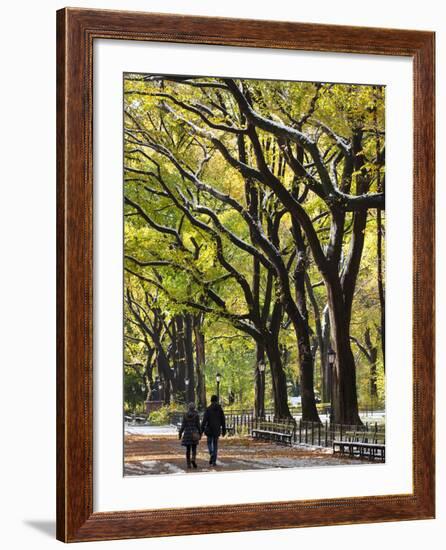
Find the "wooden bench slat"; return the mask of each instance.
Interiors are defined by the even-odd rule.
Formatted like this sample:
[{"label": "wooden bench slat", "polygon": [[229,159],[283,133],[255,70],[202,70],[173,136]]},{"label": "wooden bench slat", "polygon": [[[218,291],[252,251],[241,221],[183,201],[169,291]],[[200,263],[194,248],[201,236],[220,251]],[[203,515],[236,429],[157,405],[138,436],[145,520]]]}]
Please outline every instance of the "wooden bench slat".
[{"label": "wooden bench slat", "polygon": [[385,459],[385,444],[359,442],[355,441],[335,440],[333,443],[333,453],[348,454],[351,456],[368,457],[372,459],[378,458],[384,461]]},{"label": "wooden bench slat", "polygon": [[253,428],[251,432],[252,437],[255,438],[272,441],[280,443],[292,444],[292,440],[294,431],[294,426],[289,423],[285,423],[283,424],[275,422],[261,422],[257,428]]}]

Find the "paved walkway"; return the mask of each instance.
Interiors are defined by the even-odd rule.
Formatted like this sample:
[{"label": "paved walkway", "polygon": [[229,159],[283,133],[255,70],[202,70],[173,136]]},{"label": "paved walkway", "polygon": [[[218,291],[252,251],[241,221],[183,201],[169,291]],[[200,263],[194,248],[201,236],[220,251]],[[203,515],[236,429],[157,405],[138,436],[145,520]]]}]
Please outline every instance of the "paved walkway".
[{"label": "paved walkway", "polygon": [[137,425],[125,424],[125,434],[134,435],[178,435],[178,430],[176,426],[171,425],[153,426],[145,424],[143,425]]},{"label": "paved walkway", "polygon": [[[361,460],[338,457],[333,457],[330,449],[314,450],[291,447],[253,440],[249,437],[232,437],[220,438],[219,460],[215,468],[209,466],[206,440],[205,436],[199,444],[197,458],[198,471],[225,471],[307,467],[333,466],[351,464],[361,464]],[[181,446],[177,435],[141,434],[139,429],[129,431],[126,427],[125,442],[125,475],[132,476],[154,474],[178,474],[187,472],[185,457],[185,448]]]}]

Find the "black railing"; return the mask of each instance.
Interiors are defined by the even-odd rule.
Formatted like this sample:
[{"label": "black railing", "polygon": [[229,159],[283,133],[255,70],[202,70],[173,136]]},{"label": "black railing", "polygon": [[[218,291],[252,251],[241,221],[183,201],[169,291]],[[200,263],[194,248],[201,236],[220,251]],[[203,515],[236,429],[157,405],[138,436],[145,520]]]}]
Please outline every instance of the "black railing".
[{"label": "black railing", "polygon": [[327,421],[323,423],[315,422],[311,422],[299,420],[296,427],[294,442],[295,444],[324,447],[332,447],[333,441],[348,441],[363,434],[371,439],[376,439],[385,440],[385,425],[377,422],[367,422],[362,425],[332,424]]},{"label": "black railing", "polygon": [[[323,447],[332,447],[333,441],[348,441],[355,434],[364,433],[369,434],[372,439],[374,434],[379,435],[381,440],[385,438],[385,424],[377,422],[366,422],[362,425],[335,424],[328,421],[322,422],[318,422],[304,421],[298,418],[294,418],[295,427],[293,437],[293,444]],[[276,424],[278,422],[274,415],[274,410],[265,410],[265,414],[262,418],[256,417],[253,411],[239,410],[225,411],[226,424],[229,435],[251,435],[253,429],[258,428],[259,422]],[[169,423],[176,426],[180,425],[184,414],[184,411],[175,411],[170,414]],[[199,412],[201,421],[203,413]]]},{"label": "black railing", "polygon": [[236,435],[251,434],[251,433],[255,426],[256,418],[252,411],[245,412],[231,411],[225,413],[226,423],[228,433]]},{"label": "black railing", "polygon": [[[254,411],[233,410],[229,411],[225,411],[226,426],[229,434],[240,435],[249,435],[255,426],[256,418],[253,412]],[[175,426],[180,425],[185,412],[179,411],[172,411],[169,416],[169,423]],[[269,413],[265,415],[264,420],[270,421],[274,420],[274,413]],[[203,412],[199,412],[200,420],[203,418]]]}]

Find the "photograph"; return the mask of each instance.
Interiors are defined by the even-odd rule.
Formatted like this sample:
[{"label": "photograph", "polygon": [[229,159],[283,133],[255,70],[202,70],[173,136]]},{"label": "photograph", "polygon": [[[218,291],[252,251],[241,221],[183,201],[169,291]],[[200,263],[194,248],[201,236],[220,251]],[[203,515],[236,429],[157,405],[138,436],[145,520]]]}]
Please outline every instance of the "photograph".
[{"label": "photograph", "polygon": [[446,303],[446,163],[435,159],[446,147],[446,100],[446,59],[446,6],[429,0],[416,10],[406,3],[377,0],[362,10],[354,0],[312,2],[235,0],[215,3],[198,0],[79,0],[72,6],[56,2],[9,2],[2,5],[3,97],[3,226],[3,360],[2,547],[8,549],[57,550],[63,544],[84,543],[81,550],[148,550],[311,549],[322,545],[338,550],[354,544],[364,550],[437,548],[446,531],[446,368],[442,368]]},{"label": "photograph", "polygon": [[386,459],[385,308],[386,269],[385,152],[386,85],[250,79],[198,75],[123,73],[123,235],[123,384],[124,476],[172,475],[288,468],[306,468],[384,463]]}]

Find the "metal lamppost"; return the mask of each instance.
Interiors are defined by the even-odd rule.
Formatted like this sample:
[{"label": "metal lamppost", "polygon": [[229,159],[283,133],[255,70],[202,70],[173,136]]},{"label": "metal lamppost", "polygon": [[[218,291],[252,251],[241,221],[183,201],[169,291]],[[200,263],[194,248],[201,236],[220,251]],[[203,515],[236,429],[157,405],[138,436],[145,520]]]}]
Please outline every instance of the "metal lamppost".
[{"label": "metal lamppost", "polygon": [[189,399],[189,385],[190,381],[187,377],[185,380],[185,387],[186,401],[190,400]]},{"label": "metal lamppost", "polygon": [[264,399],[265,401],[265,364],[262,360],[258,366],[260,374],[260,400],[259,409],[258,413],[261,418],[264,418],[265,414]]},{"label": "metal lamppost", "polygon": [[333,380],[333,369],[336,358],[336,354],[334,350],[330,347],[328,351],[328,361],[330,368],[330,401],[331,399],[330,408],[330,423],[332,423],[334,418],[333,411],[333,385],[334,387]]},{"label": "metal lamppost", "polygon": [[159,390],[159,399],[164,402],[164,398],[163,385],[160,381],[158,386]]},{"label": "metal lamppost", "polygon": [[217,392],[217,398],[219,402],[220,396],[220,388],[221,374],[219,373],[216,374]]}]

